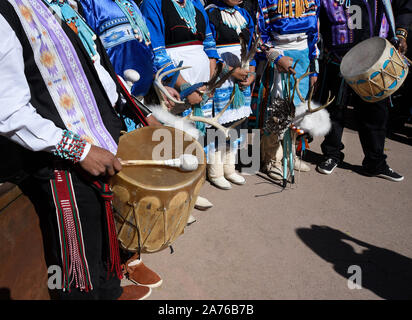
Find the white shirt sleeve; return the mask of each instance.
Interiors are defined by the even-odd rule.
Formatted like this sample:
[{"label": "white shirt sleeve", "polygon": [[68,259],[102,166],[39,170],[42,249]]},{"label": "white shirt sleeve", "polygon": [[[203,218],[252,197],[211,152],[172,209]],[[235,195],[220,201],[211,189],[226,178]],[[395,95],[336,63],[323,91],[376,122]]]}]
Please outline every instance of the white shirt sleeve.
[{"label": "white shirt sleeve", "polygon": [[53,122],[40,116],[30,102],[31,97],[30,90],[24,71],[23,49],[17,37],[12,29],[2,15],[0,15],[0,33],[3,37],[0,46],[0,134],[8,138],[26,148],[33,151],[46,151],[50,152],[54,151],[56,146],[62,138],[63,130],[55,126]]},{"label": "white shirt sleeve", "polygon": [[110,75],[108,71],[101,65],[101,59],[99,54],[97,54],[97,59],[94,63],[94,66],[98,74],[100,80],[108,96],[112,106],[114,107],[117,102],[119,96],[117,92],[117,87],[113,79]]}]

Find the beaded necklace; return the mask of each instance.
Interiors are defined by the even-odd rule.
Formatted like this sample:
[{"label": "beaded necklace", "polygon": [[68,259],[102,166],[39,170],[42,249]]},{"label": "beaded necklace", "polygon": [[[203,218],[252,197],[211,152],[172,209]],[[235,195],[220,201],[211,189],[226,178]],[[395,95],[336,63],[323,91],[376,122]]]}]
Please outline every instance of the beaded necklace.
[{"label": "beaded necklace", "polygon": [[133,6],[129,1],[125,0],[114,0],[119,7],[125,15],[129,21],[130,25],[131,25],[136,38],[141,42],[144,40],[147,47],[151,44],[150,33],[145,22],[144,18],[140,12],[135,10]]},{"label": "beaded necklace", "polygon": [[221,16],[224,24],[230,28],[234,29],[237,33],[238,34],[240,34],[242,29],[243,29],[247,26],[247,22],[240,12],[233,8],[229,7],[222,10],[221,11]]},{"label": "beaded necklace", "polygon": [[67,2],[67,0],[42,0],[48,5],[49,5],[60,18],[61,20],[65,21],[70,28],[78,35],[82,42],[85,48],[93,61],[96,61],[98,54],[96,50],[96,46],[94,42],[97,38],[96,34],[93,31],[87,24],[84,20]]},{"label": "beaded necklace", "polygon": [[192,1],[190,0],[171,0],[173,3],[181,19],[185,21],[186,24],[190,29],[193,34],[197,34],[196,17],[196,11]]}]

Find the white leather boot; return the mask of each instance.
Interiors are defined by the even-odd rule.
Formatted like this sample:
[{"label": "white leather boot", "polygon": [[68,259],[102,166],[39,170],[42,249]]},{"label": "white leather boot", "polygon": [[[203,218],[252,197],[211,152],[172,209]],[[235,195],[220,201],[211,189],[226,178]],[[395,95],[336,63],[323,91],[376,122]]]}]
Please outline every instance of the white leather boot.
[{"label": "white leather boot", "polygon": [[213,204],[207,199],[203,197],[199,196],[198,196],[195,203],[195,208],[199,210],[205,210],[209,209],[213,207]]},{"label": "white leather boot", "polygon": [[238,174],[235,169],[237,150],[227,150],[224,156],[224,175],[227,180],[233,183],[238,185],[242,185],[246,183],[246,182],[245,178]]},{"label": "white leather boot", "polygon": [[280,141],[279,140],[278,144],[275,149],[275,154],[273,159],[271,159],[268,165],[268,176],[273,179],[276,180],[283,180],[283,167],[282,163],[283,155],[283,151],[282,142]]},{"label": "white leather boot", "polygon": [[187,226],[189,226],[195,222],[196,222],[196,218],[191,214],[190,215],[187,222]]},{"label": "white leather boot", "polygon": [[224,190],[228,190],[232,188],[230,182],[225,179],[224,174],[222,157],[222,153],[221,151],[218,151],[214,152],[210,152],[209,157],[209,162],[207,166],[208,172],[208,177],[211,183],[219,188]]},{"label": "white leather boot", "polygon": [[261,151],[263,171],[266,172],[269,177],[275,180],[283,180],[283,167],[282,163],[283,155],[283,151],[282,144],[278,137],[274,134],[267,136],[262,136],[261,147]]}]

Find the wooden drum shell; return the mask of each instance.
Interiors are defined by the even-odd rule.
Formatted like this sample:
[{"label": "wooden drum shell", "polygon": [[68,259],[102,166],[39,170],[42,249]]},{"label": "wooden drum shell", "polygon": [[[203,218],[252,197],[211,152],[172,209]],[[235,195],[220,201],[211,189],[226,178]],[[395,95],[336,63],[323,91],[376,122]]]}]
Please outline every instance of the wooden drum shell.
[{"label": "wooden drum shell", "polygon": [[389,41],[383,38],[375,37],[361,42],[348,51],[342,60],[340,68],[342,75],[346,81],[352,88],[364,101],[373,103],[384,99],[388,97],[398,90],[406,78],[408,73],[408,67],[399,53]]},{"label": "wooden drum shell", "polygon": [[[183,149],[178,152],[174,141],[172,148],[173,158],[177,158],[183,153],[195,154],[200,162],[197,170],[192,172],[182,172],[177,169],[160,166],[142,166],[131,168],[125,168],[111,180],[112,189],[115,195],[113,203],[115,211],[115,220],[121,247],[134,253],[139,250],[139,242],[142,253],[153,253],[164,249],[171,245],[184,231],[190,214],[193,209],[201,188],[205,181],[206,171],[206,164],[205,155],[200,144],[182,131],[169,127],[145,127],[126,134],[121,137],[117,156],[123,160],[152,160],[152,154],[151,149],[160,143],[152,139],[155,129],[169,130],[175,140],[176,135],[184,136]],[[191,152],[195,148],[196,152]]]}]

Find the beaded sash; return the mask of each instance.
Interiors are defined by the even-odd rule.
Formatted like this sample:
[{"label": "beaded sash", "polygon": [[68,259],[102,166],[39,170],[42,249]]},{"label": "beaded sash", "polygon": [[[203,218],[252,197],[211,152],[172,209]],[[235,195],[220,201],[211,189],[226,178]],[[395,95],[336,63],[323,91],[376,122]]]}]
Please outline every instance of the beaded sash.
[{"label": "beaded sash", "polygon": [[18,15],[33,51],[36,64],[46,84],[47,88],[59,114],[67,129],[72,131],[91,144],[99,146],[116,154],[117,145],[112,137],[105,127],[103,122],[94,96],[75,49],[56,18],[43,2],[42,0],[8,0],[13,6]]}]

